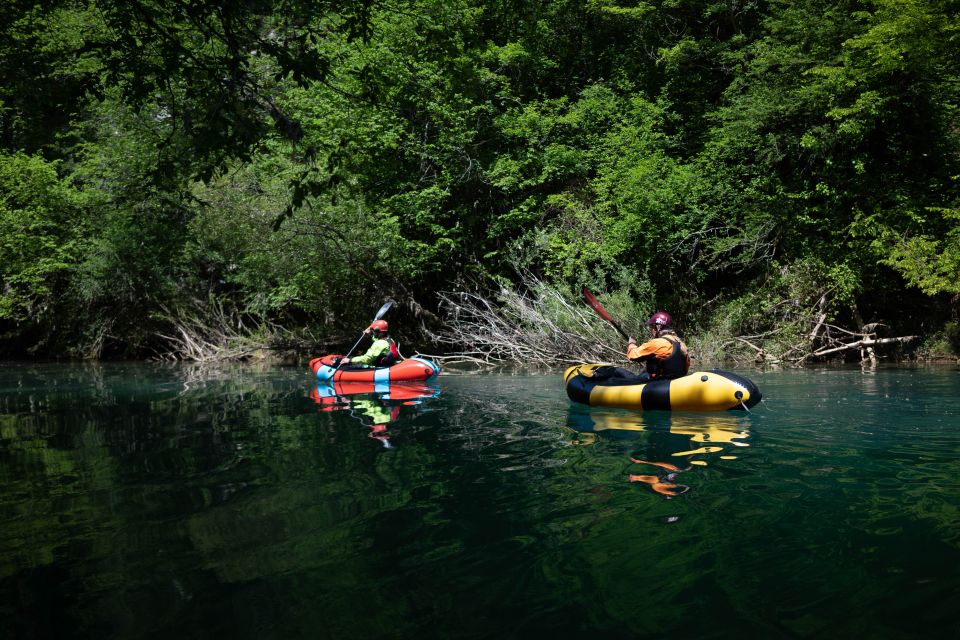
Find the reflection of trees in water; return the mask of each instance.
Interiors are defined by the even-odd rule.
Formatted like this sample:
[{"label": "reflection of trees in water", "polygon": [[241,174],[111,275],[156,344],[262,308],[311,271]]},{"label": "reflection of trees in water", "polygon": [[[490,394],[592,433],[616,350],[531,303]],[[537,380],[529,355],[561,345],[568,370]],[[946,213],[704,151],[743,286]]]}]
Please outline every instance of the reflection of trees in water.
[{"label": "reflection of trees in water", "polygon": [[[347,549],[369,544],[367,536],[353,534],[361,522],[410,499],[396,488],[403,484],[400,474],[342,436],[345,430],[305,412],[302,372],[266,376],[241,369],[203,378],[184,368],[140,366],[46,366],[2,370],[0,399],[0,509],[6,518],[0,538],[0,583],[3,591],[41,600],[52,594],[30,594],[33,577],[46,567],[65,575],[52,587],[45,582],[36,588],[70,591],[88,584],[85,607],[71,609],[72,623],[83,629],[99,616],[101,624],[117,611],[143,611],[147,602],[183,606],[209,583],[249,579],[331,562]],[[408,461],[408,469],[423,467]]]},{"label": "reflection of trees in water", "polygon": [[126,619],[125,635],[147,635],[145,628],[192,635],[215,619],[224,631],[272,628],[297,632],[296,623],[359,637],[405,636],[437,624],[451,629],[464,620],[494,634],[497,621],[486,618],[486,610],[544,593],[543,614],[563,614],[559,601],[592,603],[590,593],[614,594],[603,601],[604,615],[626,621],[637,612],[636,577],[652,575],[663,580],[646,601],[668,611],[671,600],[696,581],[630,557],[609,555],[629,535],[667,560],[678,560],[673,537],[660,522],[677,513],[623,483],[627,456],[569,445],[566,404],[555,401],[559,388],[531,394],[494,383],[476,392],[473,384],[434,399],[396,424],[403,444],[390,452],[370,444],[355,419],[341,412],[317,412],[301,374],[274,380],[258,374],[195,382],[185,394],[181,377],[130,372],[125,377],[106,373],[87,407],[81,389],[51,391],[42,410],[3,417],[23,422],[1,437],[20,446],[14,465],[0,464],[0,472],[21,482],[0,487],[3,511],[24,513],[0,534],[2,592],[29,592],[32,577],[47,570],[68,602],[70,621],[80,633]]},{"label": "reflection of trees in water", "polygon": [[524,397],[506,378],[491,378],[490,387],[466,384],[464,389],[456,388],[447,397],[443,397],[443,419],[436,427],[447,448],[457,448],[467,453],[475,460],[484,459],[495,472],[551,467],[563,464],[564,458],[558,455],[567,446],[558,427],[563,415],[558,409],[557,394],[563,390],[552,390],[551,395]]},{"label": "reflection of trees in water", "polygon": [[[684,485],[695,485],[698,467],[690,462],[698,460],[712,464],[722,455],[742,451],[741,446],[749,443],[750,418],[742,415],[694,413],[638,412],[570,404],[565,417],[565,437],[572,443],[569,463],[577,472],[563,480],[568,491],[558,493],[555,499],[562,515],[553,518],[554,546],[563,551],[542,557],[542,590],[581,604],[585,610],[597,609],[596,628],[645,637],[666,637],[677,630],[677,604],[701,597],[709,600],[714,569],[716,540],[699,533],[698,511],[703,492],[685,491]],[[650,476],[650,489],[629,482],[631,475]],[[704,573],[687,570],[691,567],[702,567]],[[584,488],[584,480],[594,486]],[[645,460],[643,465],[630,459]]]}]

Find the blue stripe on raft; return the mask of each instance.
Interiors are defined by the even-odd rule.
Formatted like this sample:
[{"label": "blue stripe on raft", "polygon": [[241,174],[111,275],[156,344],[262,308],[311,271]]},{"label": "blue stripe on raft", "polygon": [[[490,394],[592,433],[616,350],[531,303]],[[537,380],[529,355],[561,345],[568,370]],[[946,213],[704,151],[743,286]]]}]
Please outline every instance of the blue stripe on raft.
[{"label": "blue stripe on raft", "polygon": [[389,391],[390,379],[390,375],[388,366],[383,368],[378,368],[374,370],[374,377],[375,393],[386,393]]},{"label": "blue stripe on raft", "polygon": [[332,379],[336,371],[336,370],[330,367],[325,365],[321,365],[317,370],[316,375],[318,380],[328,382]]},{"label": "blue stripe on raft", "polygon": [[330,385],[319,384],[316,389],[317,397],[324,398],[333,397],[337,395],[334,387]]}]

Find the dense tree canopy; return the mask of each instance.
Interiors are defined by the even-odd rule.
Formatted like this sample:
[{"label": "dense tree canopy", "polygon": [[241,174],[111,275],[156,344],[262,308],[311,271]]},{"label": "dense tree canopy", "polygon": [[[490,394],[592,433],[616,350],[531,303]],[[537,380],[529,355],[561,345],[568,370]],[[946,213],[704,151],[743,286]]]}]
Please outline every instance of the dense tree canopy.
[{"label": "dense tree canopy", "polygon": [[733,334],[771,331],[828,296],[831,321],[852,326],[873,320],[935,334],[960,310],[960,2],[953,0],[531,0],[258,0],[251,2],[14,0],[0,16],[0,333],[5,354],[137,356],[165,351],[175,327],[243,327],[270,342],[341,343],[385,296],[393,296],[409,333],[419,320],[439,314],[437,292],[499,283],[520,286],[526,273],[563,288],[593,287],[634,301],[633,313],[668,307],[690,332]]}]

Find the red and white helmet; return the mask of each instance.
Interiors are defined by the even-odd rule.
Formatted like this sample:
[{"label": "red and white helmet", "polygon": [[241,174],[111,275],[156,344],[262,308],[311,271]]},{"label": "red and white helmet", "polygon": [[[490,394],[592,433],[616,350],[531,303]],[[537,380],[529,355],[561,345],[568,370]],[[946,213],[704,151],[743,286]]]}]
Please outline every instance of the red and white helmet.
[{"label": "red and white helmet", "polygon": [[657,312],[651,316],[651,318],[645,324],[649,326],[656,326],[657,328],[670,327],[672,326],[672,318],[667,312]]},{"label": "red and white helmet", "polygon": [[368,328],[375,332],[380,333],[388,333],[388,323],[384,320],[377,320],[373,322]]}]

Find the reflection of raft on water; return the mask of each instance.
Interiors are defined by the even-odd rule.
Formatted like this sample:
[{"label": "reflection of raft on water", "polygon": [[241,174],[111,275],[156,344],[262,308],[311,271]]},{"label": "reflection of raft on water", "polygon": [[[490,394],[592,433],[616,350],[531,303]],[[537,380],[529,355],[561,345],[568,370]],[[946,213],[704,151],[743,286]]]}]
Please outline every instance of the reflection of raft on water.
[{"label": "reflection of raft on water", "polygon": [[574,404],[569,407],[567,426],[576,432],[570,444],[585,446],[595,444],[601,437],[605,440],[627,440],[637,444],[629,458],[630,462],[628,480],[632,483],[645,483],[655,492],[670,498],[687,492],[691,487],[681,481],[682,474],[694,468],[707,466],[710,458],[727,461],[737,459],[736,451],[742,447],[749,447],[751,417],[743,412],[711,412],[706,414],[657,412],[639,412],[603,407],[590,408],[579,404]]},{"label": "reflection of raft on water", "polygon": [[[664,434],[678,437],[677,447],[670,449],[669,456],[689,455],[696,453],[714,453],[718,449],[691,449],[690,444],[749,446],[746,441],[750,438],[749,419],[746,415],[714,413],[708,416],[695,416],[691,414],[661,414],[657,417],[652,414],[643,415],[611,409],[583,409],[571,409],[568,418],[568,426],[582,435],[590,435],[606,431],[614,437],[621,436],[628,437],[631,432],[646,432],[658,436]],[[596,438],[590,438],[590,444]]]},{"label": "reflection of raft on water", "polygon": [[375,394],[380,400],[390,400],[413,404],[420,399],[434,397],[439,395],[439,388],[433,384],[428,384],[421,382],[402,382],[393,384],[368,382],[348,382],[326,383],[322,382],[310,391],[310,398],[319,405],[331,405],[336,404],[349,396],[364,394]]},{"label": "reflection of raft on water", "polygon": [[336,363],[341,356],[337,355],[329,355],[310,360],[309,367],[320,381],[345,382],[361,382],[381,384],[387,384],[395,382],[420,381],[427,380],[439,375],[441,369],[433,362],[423,358],[407,358],[389,367],[355,367],[351,364],[337,369]]},{"label": "reflection of raft on water", "polygon": [[438,396],[440,392],[438,385],[421,382],[376,383],[372,382],[340,382],[334,383],[320,382],[310,392],[309,397],[325,412],[346,411],[371,429],[370,437],[380,440],[386,448],[393,448],[386,426],[400,417],[401,406],[420,405],[424,399]]},{"label": "reflection of raft on water", "polygon": [[761,393],[754,383],[743,377],[721,370],[697,371],[677,379],[640,382],[629,371],[605,364],[579,364],[566,369],[564,376],[568,397],[573,401],[592,406],[605,406],[644,410],[704,411],[744,410],[754,406],[761,400]]}]

